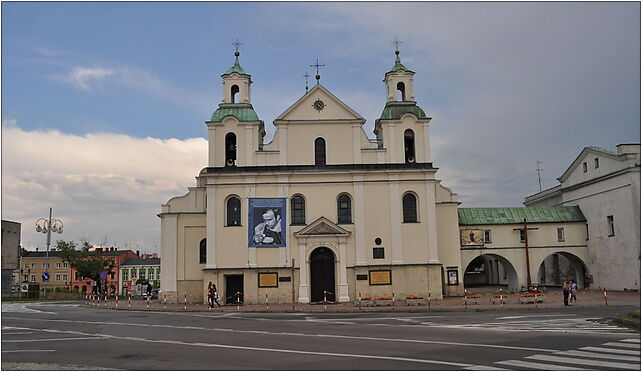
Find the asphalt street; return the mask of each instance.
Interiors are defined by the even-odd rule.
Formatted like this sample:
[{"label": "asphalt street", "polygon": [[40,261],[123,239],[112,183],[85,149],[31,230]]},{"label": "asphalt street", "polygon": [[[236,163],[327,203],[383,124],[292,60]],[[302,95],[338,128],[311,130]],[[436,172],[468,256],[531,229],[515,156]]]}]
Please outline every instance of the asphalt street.
[{"label": "asphalt street", "polygon": [[52,366],[68,365],[129,370],[448,370],[640,370],[640,333],[591,321],[623,312],[630,308],[564,309],[542,309],[538,311],[518,311],[391,313],[312,313],[237,313],[116,311],[66,303],[2,303],[2,362],[5,370],[10,362],[35,363]]}]

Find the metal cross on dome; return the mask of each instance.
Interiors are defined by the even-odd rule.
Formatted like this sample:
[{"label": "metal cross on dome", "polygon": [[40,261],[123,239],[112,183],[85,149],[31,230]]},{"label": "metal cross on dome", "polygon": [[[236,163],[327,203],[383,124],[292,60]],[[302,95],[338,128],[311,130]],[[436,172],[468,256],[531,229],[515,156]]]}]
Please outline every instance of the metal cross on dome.
[{"label": "metal cross on dome", "polygon": [[244,44],[240,42],[238,38],[231,44],[235,47],[235,52],[237,52],[238,54],[239,48],[239,47],[243,45]]},{"label": "metal cross on dome", "polygon": [[319,71],[319,67],[324,67],[327,65],[323,64],[319,64],[319,61],[317,57],[316,62],[314,65],[310,65],[310,67],[315,67],[316,69],[316,75],[315,77],[317,81],[317,85],[319,82],[320,78]]},{"label": "metal cross on dome", "polygon": [[395,45],[395,51],[399,52],[399,45],[403,43],[404,42],[400,41],[396,36],[395,39],[390,43]]}]

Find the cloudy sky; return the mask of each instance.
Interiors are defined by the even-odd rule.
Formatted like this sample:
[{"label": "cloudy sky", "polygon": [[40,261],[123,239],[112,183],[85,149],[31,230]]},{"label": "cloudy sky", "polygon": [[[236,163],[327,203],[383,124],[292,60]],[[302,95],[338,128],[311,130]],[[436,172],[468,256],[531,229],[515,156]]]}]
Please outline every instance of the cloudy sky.
[{"label": "cloudy sky", "polygon": [[488,206],[520,206],[524,197],[538,191],[537,160],[543,163],[542,187],[549,188],[586,145],[614,149],[618,143],[640,142],[640,3],[443,3],[150,3],[22,3],[2,2],[2,218],[22,222],[22,241],[27,248],[44,247],[44,236],[33,231],[36,218],[47,216],[49,206],[65,224],[65,233],[57,238],[103,243],[150,252],[159,251],[159,206],[171,197],[185,193],[207,161],[206,122],[221,100],[221,75],[233,64],[233,40],[242,40],[240,61],[253,80],[252,103],[272,136],[272,121],[304,93],[304,75],[317,57],[325,66],[321,72],[323,85],[367,119],[365,126],[368,136],[385,103],[383,76],[395,62],[391,40],[401,38],[401,61],[416,73],[414,83],[417,102],[433,119],[431,127],[434,165],[440,168],[438,176],[458,194],[463,207]]}]

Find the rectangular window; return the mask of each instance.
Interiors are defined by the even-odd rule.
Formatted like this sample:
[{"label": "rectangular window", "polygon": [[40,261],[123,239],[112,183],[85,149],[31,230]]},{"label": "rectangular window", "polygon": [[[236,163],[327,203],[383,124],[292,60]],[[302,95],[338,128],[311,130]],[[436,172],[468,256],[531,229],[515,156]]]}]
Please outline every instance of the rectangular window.
[{"label": "rectangular window", "polygon": [[597,168],[595,169],[599,168],[599,158],[595,158],[594,161],[594,168]]},{"label": "rectangular window", "polygon": [[63,263],[63,268],[66,269],[68,268],[68,263],[66,262]]},{"label": "rectangular window", "polygon": [[61,268],[61,263],[59,262],[56,263],[56,268],[59,269]]},{"label": "rectangular window", "polygon": [[150,272],[149,276],[149,280],[154,280],[154,273],[152,272]]},{"label": "rectangular window", "polygon": [[557,228],[557,238],[558,242],[564,242],[565,240],[564,232],[564,228]]},{"label": "rectangular window", "polygon": [[305,203],[304,199],[300,196],[296,196],[291,199],[291,221],[292,225],[305,225]]},{"label": "rectangular window", "polygon": [[112,272],[110,275],[110,279],[113,280],[115,277],[115,273]]},{"label": "rectangular window", "polygon": [[385,257],[384,248],[382,247],[376,247],[374,248],[373,249],[373,259],[384,259]]},{"label": "rectangular window", "polygon": [[36,278],[35,274],[32,274],[30,280],[31,282],[35,282],[36,281],[35,277]]},{"label": "rectangular window", "polygon": [[608,216],[607,215],[608,231],[608,237],[613,236],[615,235],[614,224],[614,220],[612,215]]},{"label": "rectangular window", "polygon": [[127,272],[123,272],[122,276],[122,280],[124,281],[128,281],[129,280],[129,276]]},{"label": "rectangular window", "polygon": [[587,163],[585,162],[583,162],[583,172],[586,173],[587,171]]},{"label": "rectangular window", "polygon": [[62,280],[65,282],[67,282],[68,278],[68,275],[66,274],[62,274]]},{"label": "rectangular window", "polygon": [[36,268],[36,264],[34,263],[32,263],[31,266],[32,269],[35,269]]},{"label": "rectangular window", "polygon": [[42,266],[43,269],[48,269],[49,264],[47,263],[43,263]]},{"label": "rectangular window", "polygon": [[525,241],[525,230],[519,230],[520,242],[524,243]]},{"label": "rectangular window", "polygon": [[29,264],[25,264],[24,267],[26,269],[30,268],[29,267]]},{"label": "rectangular window", "polygon": [[157,280],[160,280],[161,279],[160,274],[160,272],[158,272],[157,275]]},{"label": "rectangular window", "polygon": [[56,282],[60,282],[61,280],[61,274],[56,274],[55,276],[55,280]]},{"label": "rectangular window", "polygon": [[492,242],[491,230],[489,229],[485,230],[484,231],[484,242],[487,244],[493,243]]}]

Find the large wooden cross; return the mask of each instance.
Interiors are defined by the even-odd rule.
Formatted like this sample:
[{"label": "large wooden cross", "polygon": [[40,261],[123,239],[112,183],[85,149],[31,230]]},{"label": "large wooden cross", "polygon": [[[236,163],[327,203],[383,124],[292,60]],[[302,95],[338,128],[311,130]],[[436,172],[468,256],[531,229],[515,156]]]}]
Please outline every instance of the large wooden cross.
[{"label": "large wooden cross", "polygon": [[523,222],[524,226],[520,228],[516,228],[512,230],[517,231],[524,231],[525,254],[526,254],[527,276],[527,285],[529,289],[532,285],[530,269],[530,262],[528,248],[528,231],[531,230],[538,230],[538,228],[536,228],[528,227],[526,218],[525,217]]}]

